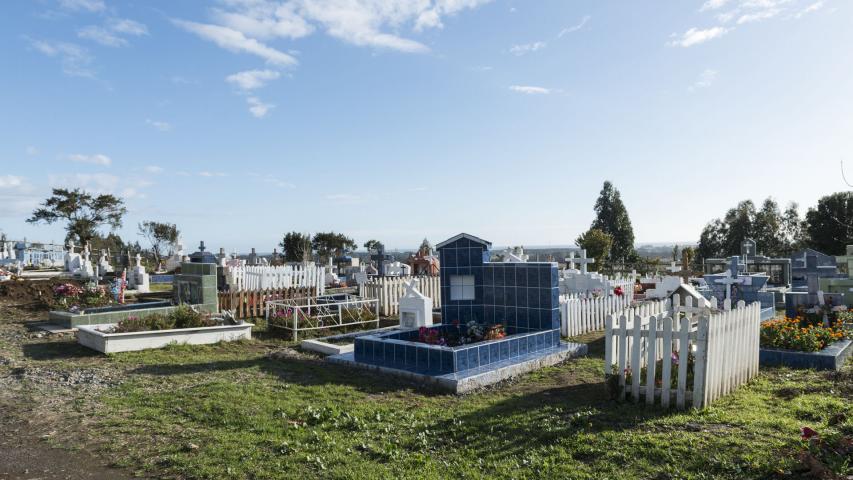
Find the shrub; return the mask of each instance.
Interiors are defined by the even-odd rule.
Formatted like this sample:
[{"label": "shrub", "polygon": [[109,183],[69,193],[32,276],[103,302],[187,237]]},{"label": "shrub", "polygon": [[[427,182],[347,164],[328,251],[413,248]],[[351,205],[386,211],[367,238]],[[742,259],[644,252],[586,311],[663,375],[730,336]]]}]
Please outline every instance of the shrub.
[{"label": "shrub", "polygon": [[175,328],[195,328],[212,326],[216,325],[216,322],[209,318],[197,312],[187,305],[180,305],[173,310],[169,315],[170,319],[174,322]]},{"label": "shrub", "polygon": [[161,330],[167,330],[175,328],[174,321],[165,315],[159,314],[154,314],[143,317],[130,316],[118,323],[114,330],[114,333],[122,333]]}]

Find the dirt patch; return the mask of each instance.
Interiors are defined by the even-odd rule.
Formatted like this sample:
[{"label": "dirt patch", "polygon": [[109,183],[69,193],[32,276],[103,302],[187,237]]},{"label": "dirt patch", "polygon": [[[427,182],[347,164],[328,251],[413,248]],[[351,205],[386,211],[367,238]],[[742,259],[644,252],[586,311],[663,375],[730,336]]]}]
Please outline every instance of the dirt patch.
[{"label": "dirt patch", "polygon": [[53,289],[56,285],[67,283],[80,286],[78,281],[63,278],[37,279],[39,280],[18,278],[14,280],[3,282],[0,286],[0,297],[4,297],[7,302],[21,306],[26,306],[30,308],[50,307],[55,304]]}]

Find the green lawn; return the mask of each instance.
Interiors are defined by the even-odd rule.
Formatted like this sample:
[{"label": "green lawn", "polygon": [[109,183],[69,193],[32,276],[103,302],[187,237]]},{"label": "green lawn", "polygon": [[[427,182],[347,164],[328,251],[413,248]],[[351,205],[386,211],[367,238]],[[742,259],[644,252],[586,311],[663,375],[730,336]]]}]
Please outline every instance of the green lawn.
[{"label": "green lawn", "polygon": [[[107,444],[108,454],[120,464],[151,473],[191,478],[494,478],[768,478],[802,470],[795,457],[800,450],[799,429],[806,424],[819,431],[840,430],[853,433],[853,366],[839,374],[779,369],[766,370],[753,382],[701,412],[676,413],[611,401],[603,385],[601,335],[584,338],[591,346],[591,356],[532,373],[512,382],[463,397],[428,392],[384,376],[328,364],[316,357],[295,352],[278,359],[266,357],[270,344],[256,341],[203,347],[181,347],[111,356],[107,362],[130,372],[123,384],[105,393],[93,429]],[[851,475],[850,465],[839,467]]]}]

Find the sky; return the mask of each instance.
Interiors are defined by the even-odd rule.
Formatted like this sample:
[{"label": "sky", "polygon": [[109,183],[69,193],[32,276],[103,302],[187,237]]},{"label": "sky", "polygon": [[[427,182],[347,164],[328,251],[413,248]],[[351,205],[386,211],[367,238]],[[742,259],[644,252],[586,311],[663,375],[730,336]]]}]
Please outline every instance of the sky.
[{"label": "sky", "polygon": [[813,206],[821,196],[850,189],[842,179],[841,161],[846,160],[848,178],[853,178],[853,2],[838,0],[707,0],[668,2],[541,0],[227,0],[216,1],[16,0],[4,3],[0,24],[0,229],[13,239],[62,242],[63,225],[27,225],[28,216],[55,186],[115,194],[125,199],[128,213],[119,232],[126,240],[141,240],[135,226],[146,219],[178,224],[188,248],[203,240],[214,249],[271,251],[285,232],[339,231],[362,243],[375,237],[389,248],[415,248],[425,236],[435,244],[463,231],[502,245],[568,245],[592,223],[594,203],[605,179],[614,183],[627,207],[638,243],[697,241],[703,225],[745,198]]}]

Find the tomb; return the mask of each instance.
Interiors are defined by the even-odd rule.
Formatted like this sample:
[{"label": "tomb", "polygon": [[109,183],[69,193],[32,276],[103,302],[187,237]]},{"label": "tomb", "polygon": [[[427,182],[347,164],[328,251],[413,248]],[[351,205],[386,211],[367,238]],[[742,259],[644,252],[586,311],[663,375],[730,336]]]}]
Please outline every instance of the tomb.
[{"label": "tomb", "polygon": [[740,256],[731,256],[729,263],[729,269],[722,273],[703,275],[707,286],[700,292],[708,299],[713,298],[730,300],[732,305],[742,300],[746,303],[761,302],[761,320],[772,318],[775,314],[775,301],[773,293],[765,289],[770,276],[764,273],[754,273],[748,272],[744,263],[740,262]]},{"label": "tomb", "polygon": [[400,328],[413,329],[432,325],[432,314],[433,304],[432,299],[423,295],[417,288],[418,279],[414,278],[406,282],[406,292],[399,300],[400,324]]},{"label": "tomb", "polygon": [[838,264],[846,266],[847,278],[830,278],[824,277],[818,279],[819,289],[827,294],[837,294],[841,295],[840,302],[849,308],[853,308],[853,245],[846,245],[846,256],[835,257]]},{"label": "tomb", "polygon": [[146,293],[150,292],[150,278],[148,272],[147,274],[145,268],[141,263],[141,256],[138,252],[135,258],[135,264],[132,268],[128,277],[128,286],[132,289],[136,290],[139,293]]},{"label": "tomb", "polygon": [[[792,279],[791,258],[771,258],[758,254],[755,240],[745,239],[741,245],[740,261],[745,273],[756,273],[763,274],[768,277],[766,285],[770,287],[790,287]],[[723,258],[705,259],[704,266],[705,274],[719,274],[729,270],[729,259]]]},{"label": "tomb", "polygon": [[384,276],[411,276],[412,272],[412,268],[410,265],[396,261],[384,261],[383,266]]},{"label": "tomb", "polygon": [[403,328],[389,332],[364,335],[356,338],[354,353],[329,357],[330,361],[348,364],[417,379],[427,384],[460,393],[586,353],[586,345],[562,342],[560,338],[559,290],[557,264],[547,262],[490,262],[491,242],[463,233],[437,245],[441,264],[442,323],[413,329]]}]

